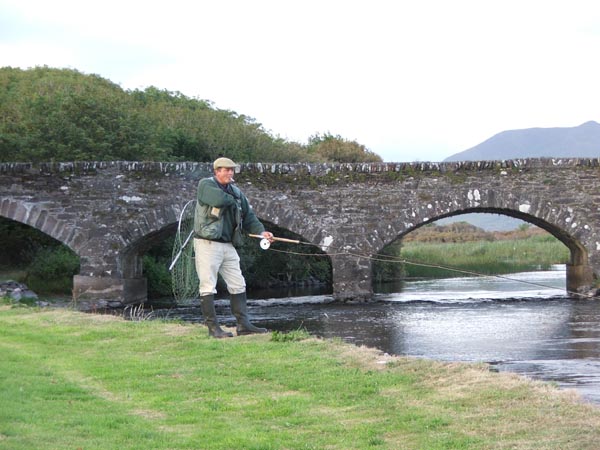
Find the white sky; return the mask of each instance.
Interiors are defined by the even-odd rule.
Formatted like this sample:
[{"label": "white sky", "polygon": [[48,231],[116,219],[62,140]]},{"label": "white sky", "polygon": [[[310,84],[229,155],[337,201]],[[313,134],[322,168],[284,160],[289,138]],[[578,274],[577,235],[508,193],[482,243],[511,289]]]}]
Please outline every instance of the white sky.
[{"label": "white sky", "polygon": [[473,146],[504,130],[537,127],[571,127],[592,120],[600,122],[600,3],[596,0],[388,0],[288,0],[136,1],[0,0],[0,66],[71,68],[100,75],[127,89],[156,87],[211,101],[216,108],[229,109],[254,118],[275,136],[305,143],[310,135],[327,132],[357,141],[389,161],[438,161]]}]

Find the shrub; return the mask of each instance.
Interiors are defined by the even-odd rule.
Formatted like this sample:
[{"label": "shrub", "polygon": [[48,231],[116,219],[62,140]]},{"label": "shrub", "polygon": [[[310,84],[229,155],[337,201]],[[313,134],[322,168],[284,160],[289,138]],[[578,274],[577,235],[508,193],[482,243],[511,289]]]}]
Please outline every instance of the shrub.
[{"label": "shrub", "polygon": [[145,255],[143,259],[144,275],[146,276],[148,284],[148,298],[156,298],[172,296],[172,286],[171,275],[166,264],[160,260],[150,255]]},{"label": "shrub", "polygon": [[26,280],[28,287],[39,294],[70,294],[73,286],[72,281],[74,275],[78,273],[79,269],[79,258],[69,249],[65,246],[49,247],[41,249],[34,258],[28,269]]}]

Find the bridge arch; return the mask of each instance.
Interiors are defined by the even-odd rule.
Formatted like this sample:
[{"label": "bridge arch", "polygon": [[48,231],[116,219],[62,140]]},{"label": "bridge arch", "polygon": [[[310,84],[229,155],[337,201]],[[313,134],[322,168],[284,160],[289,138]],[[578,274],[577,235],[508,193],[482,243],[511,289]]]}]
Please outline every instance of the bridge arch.
[{"label": "bridge arch", "polygon": [[[453,212],[430,217],[424,217],[423,221],[409,226],[398,238],[402,237],[429,223],[445,218],[475,213],[499,214],[515,218],[534,225],[546,231],[565,245],[569,250],[570,259],[566,266],[566,283],[568,292],[576,292],[580,286],[588,283],[594,276],[589,263],[588,252],[584,244],[562,227],[555,224],[564,219],[564,213],[554,208],[540,208],[537,215],[530,214],[530,205],[521,205],[519,210],[504,208],[480,206],[454,210]],[[417,218],[422,214],[418,212],[424,210],[422,205],[412,211],[410,215]],[[377,250],[382,251],[382,247]]]},{"label": "bridge arch", "polygon": [[119,272],[126,278],[141,278],[143,273],[142,258],[143,254],[151,247],[157,243],[162,241],[167,237],[175,233],[183,205],[171,204],[165,204],[160,207],[147,212],[135,219],[128,221],[127,225],[120,231],[119,237],[120,241],[124,243],[117,255],[117,263],[119,268]]},{"label": "bridge arch", "polygon": [[55,206],[52,202],[40,203],[4,198],[0,206],[0,214],[1,216],[32,227],[55,239],[68,247],[77,254],[80,247],[88,238],[86,231],[58,217],[58,214],[54,212]]},{"label": "bridge arch", "polygon": [[89,250],[94,260],[94,267],[104,267],[102,274],[82,272],[74,277],[74,297],[93,298],[102,297],[114,299],[114,303],[107,302],[108,306],[118,306],[125,303],[142,303],[147,300],[147,280],[143,274],[143,255],[151,247],[175,232],[181,208],[177,203],[165,203],[149,210],[144,210],[142,214],[136,214],[104,237],[100,236],[90,242]]}]

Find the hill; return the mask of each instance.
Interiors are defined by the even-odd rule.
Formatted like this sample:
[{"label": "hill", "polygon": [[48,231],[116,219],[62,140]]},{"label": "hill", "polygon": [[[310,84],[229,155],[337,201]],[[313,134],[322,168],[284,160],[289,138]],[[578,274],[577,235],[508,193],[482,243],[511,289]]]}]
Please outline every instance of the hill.
[{"label": "hill", "polygon": [[520,158],[567,157],[600,157],[600,124],[594,121],[590,121],[575,127],[534,128],[504,131],[471,148],[455,154],[445,159],[444,162],[459,161],[488,160],[500,160]]},{"label": "hill", "polygon": [[[480,241],[489,241],[520,240],[547,234],[544,230],[535,226],[528,224],[516,228],[503,230],[487,230],[472,224],[468,221],[445,222],[439,221],[424,226],[406,235],[402,241],[403,243],[414,242],[450,242],[454,243]],[[460,218],[463,218],[470,215],[464,215]],[[520,221],[522,225],[525,222]]]},{"label": "hill", "polygon": [[379,162],[381,158],[356,141],[328,133],[311,136],[307,145],[289,141],[273,135],[253,118],[232,111],[215,108],[211,102],[152,87],[141,90],[125,90],[116,84],[97,75],[84,74],[76,70],[41,67],[25,70],[0,66],[0,162],[16,162],[95,160],[193,161],[209,162],[224,154],[239,162]]}]

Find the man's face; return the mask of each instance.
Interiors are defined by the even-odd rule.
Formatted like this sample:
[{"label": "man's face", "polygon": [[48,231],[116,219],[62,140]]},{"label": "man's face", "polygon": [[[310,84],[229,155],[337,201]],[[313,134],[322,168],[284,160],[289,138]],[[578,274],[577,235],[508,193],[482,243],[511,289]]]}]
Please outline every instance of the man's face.
[{"label": "man's face", "polygon": [[215,170],[215,177],[218,182],[223,185],[231,183],[233,178],[234,173],[234,169],[232,168],[219,168]]}]

